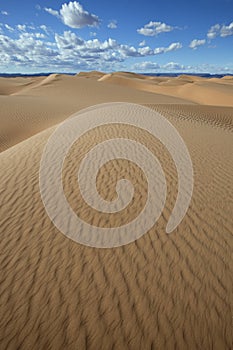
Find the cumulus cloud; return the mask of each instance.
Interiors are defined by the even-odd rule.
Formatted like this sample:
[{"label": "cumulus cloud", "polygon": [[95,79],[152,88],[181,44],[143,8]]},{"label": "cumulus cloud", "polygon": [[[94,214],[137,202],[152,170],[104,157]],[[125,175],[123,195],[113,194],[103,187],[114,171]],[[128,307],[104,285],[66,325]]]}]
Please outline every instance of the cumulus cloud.
[{"label": "cumulus cloud", "polygon": [[182,48],[182,44],[178,42],[174,43],[172,43],[167,47],[159,47],[154,49],[154,54],[162,54],[168,52],[177,50]]},{"label": "cumulus cloud", "polygon": [[143,61],[145,62],[142,62],[134,64],[132,68],[137,71],[145,72],[145,71],[149,72],[150,71],[172,71],[183,70],[185,67],[182,65],[178,63],[172,62],[166,63],[168,64],[161,65],[155,62],[147,61]]},{"label": "cumulus cloud", "polygon": [[191,41],[189,46],[190,48],[195,50],[200,46],[204,45],[206,42],[206,40],[205,39],[199,40],[200,39],[195,39]]},{"label": "cumulus cloud", "polygon": [[99,22],[99,20],[97,16],[93,14],[91,14],[84,10],[81,4],[75,1],[74,2],[70,2],[67,4],[63,4],[60,13],[64,23],[65,24],[73,28],[80,28],[86,26],[98,26]]},{"label": "cumulus cloud", "polygon": [[19,31],[25,31],[26,29],[26,25],[21,25],[19,24],[16,26]]},{"label": "cumulus cloud", "polygon": [[[44,25],[36,26],[32,25],[18,24],[13,27],[7,24],[4,24],[0,23],[0,27],[4,28],[10,32],[14,32],[16,34],[14,35],[21,34],[25,34],[23,35],[28,36],[30,35],[31,37],[44,38],[46,37],[45,34],[49,34],[49,29]],[[41,33],[41,29],[43,32],[45,33]]]},{"label": "cumulus cloud", "polygon": [[153,49],[148,46],[144,47],[135,48],[134,46],[123,45],[119,45],[118,49],[119,53],[123,55],[125,57],[139,57],[152,56],[160,54],[162,54],[182,48],[182,44],[178,42],[179,43],[173,43],[171,44],[167,47],[160,47]]},{"label": "cumulus cloud", "polygon": [[222,27],[220,32],[220,36],[223,37],[229,36],[233,35],[233,22],[231,22],[228,26],[224,25]]},{"label": "cumulus cloud", "polygon": [[207,74],[205,73],[214,74],[225,74],[229,73],[232,74],[233,72],[233,65],[231,64],[225,67],[210,64],[190,65],[186,65],[188,66],[178,63],[174,62],[170,62],[166,64],[161,65],[151,61],[147,61],[143,62],[137,63],[131,66],[131,69],[140,72],[156,72],[173,73],[171,72],[179,73],[183,72],[184,73],[190,73],[188,74],[196,73],[200,73]]},{"label": "cumulus cloud", "polygon": [[3,15],[7,16],[8,15],[10,14],[6,11],[3,11],[3,9],[0,13]]},{"label": "cumulus cloud", "polygon": [[179,64],[179,63],[174,62],[170,62],[164,65],[163,66],[164,69],[167,70],[173,70],[171,71],[176,70],[180,70],[184,69],[184,66]]},{"label": "cumulus cloud", "polygon": [[1,54],[0,65],[4,66],[4,64],[11,64],[15,66],[19,66],[24,67],[30,65],[30,67],[42,67],[47,65],[47,63],[53,64],[53,58],[57,56],[58,52],[46,46],[43,41],[41,41],[35,33],[20,33],[17,39],[13,39],[8,36],[0,35],[0,45],[2,48],[3,56]]},{"label": "cumulus cloud", "polygon": [[33,35],[37,38],[44,39],[46,36],[42,33],[38,33],[40,32],[36,33],[33,33]]},{"label": "cumulus cloud", "polygon": [[120,45],[119,44],[118,49],[119,54],[125,58],[130,57],[137,57],[141,56],[141,55],[138,51],[134,46],[124,45]]},{"label": "cumulus cloud", "polygon": [[137,63],[133,65],[133,69],[139,71],[151,71],[160,69],[160,65],[158,63],[147,61],[143,62]]},{"label": "cumulus cloud", "polygon": [[[70,31],[66,31],[61,35],[55,34],[55,40],[60,51],[65,55],[79,55],[79,57],[86,57],[101,58],[104,60],[112,60],[121,62],[130,57],[141,57],[152,56],[176,50],[182,47],[182,43],[173,43],[166,47],[157,48],[153,49],[148,46],[142,47],[136,47],[118,43],[117,41],[111,38],[105,41],[101,41],[97,39],[87,40],[86,41],[82,39],[75,34]],[[70,50],[73,52],[66,52]]]},{"label": "cumulus cloud", "polygon": [[218,34],[219,36],[221,26],[219,24],[215,24],[217,25],[212,26],[209,30],[207,34],[207,37],[210,39],[214,39]]},{"label": "cumulus cloud", "polygon": [[141,47],[142,47],[146,45],[146,41],[144,40],[140,42],[139,45]]},{"label": "cumulus cloud", "polygon": [[78,37],[73,32],[67,31],[62,35],[55,34],[55,38],[58,49],[60,55],[60,59],[66,61],[64,62],[70,61],[71,63],[77,60],[82,60],[88,63],[96,63],[97,65],[101,63],[103,64],[107,62],[123,62],[123,55],[118,52],[119,44],[114,40],[110,38],[108,40],[102,41],[96,39],[88,40],[84,40]]},{"label": "cumulus cloud", "polygon": [[144,46],[146,47],[142,47],[138,49],[138,52],[143,56],[152,55],[154,54],[154,50],[153,50],[148,46]]},{"label": "cumulus cloud", "polygon": [[207,34],[207,36],[209,39],[213,39],[217,37],[217,36],[224,37],[230,36],[233,35],[233,22],[232,22],[228,25],[224,25],[216,24],[212,26],[209,30]]},{"label": "cumulus cloud", "polygon": [[73,2],[69,2],[68,4],[64,3],[59,11],[49,8],[45,8],[45,11],[61,19],[64,24],[72,28],[81,28],[87,26],[98,26],[100,22],[99,18],[95,15],[88,12],[83,7],[79,2],[75,1]]},{"label": "cumulus cloud", "polygon": [[[183,46],[179,43],[172,43],[168,47],[158,48],[150,48],[149,46],[137,47],[122,44],[111,38],[103,41],[96,38],[89,40],[85,40],[71,31],[66,31],[62,34],[54,34],[54,40],[49,41],[45,36],[44,31],[41,34],[37,26],[33,32],[27,32],[28,26],[25,31],[21,32],[15,29],[13,39],[10,33],[6,34],[0,34],[0,45],[1,49],[0,56],[0,66],[2,70],[13,66],[15,71],[23,71],[28,72],[28,66],[31,72],[36,71],[58,71],[67,72],[82,70],[91,70],[95,69],[104,71],[123,70],[130,69],[126,64],[127,59],[132,58],[154,57],[159,53],[165,53]],[[161,65],[151,59],[140,63],[136,63],[130,68],[141,72],[145,71],[182,72],[225,72],[229,73],[233,72],[233,66],[230,64],[224,68],[220,67],[207,65],[196,66],[184,66],[175,62],[171,62]],[[1,28],[6,28],[3,24]]]},{"label": "cumulus cloud", "polygon": [[14,28],[7,24],[5,24],[5,27],[8,31],[13,32],[14,30]]},{"label": "cumulus cloud", "polygon": [[84,41],[75,34],[70,31],[65,31],[63,35],[61,35],[55,34],[55,40],[59,49],[66,50],[72,50],[79,46],[83,45]]},{"label": "cumulus cloud", "polygon": [[117,27],[117,21],[115,20],[111,20],[113,21],[110,21],[107,27],[111,29],[116,29]]},{"label": "cumulus cloud", "polygon": [[75,70],[81,67],[87,69],[97,69],[108,70],[119,69],[123,62],[130,58],[153,56],[175,50],[183,46],[179,43],[171,43],[168,47],[152,48],[148,46],[141,46],[135,47],[131,45],[122,44],[111,38],[103,41],[96,38],[85,40],[80,37],[75,33],[69,30],[61,34],[54,33],[54,40],[48,41],[46,34],[48,28],[44,25],[35,28],[32,32],[28,25],[22,28],[17,25],[14,34],[14,38],[4,35],[0,35],[0,46],[2,49],[0,61],[0,66],[11,65],[17,67],[36,67],[37,69],[49,67],[53,72],[56,67],[62,67],[62,69]]},{"label": "cumulus cloud", "polygon": [[58,17],[56,18],[60,18],[60,16],[59,11],[51,9],[52,8],[45,8],[45,11],[52,15]]},{"label": "cumulus cloud", "polygon": [[20,40],[21,39],[26,41],[27,40],[29,41],[34,38],[40,39],[44,39],[45,37],[45,35],[44,34],[39,32],[33,33],[23,32],[25,33],[20,34],[19,38],[20,36]]},{"label": "cumulus cloud", "polygon": [[46,25],[40,25],[40,29],[41,29],[47,34],[49,34],[49,30]]},{"label": "cumulus cloud", "polygon": [[138,33],[145,36],[155,36],[161,33],[166,32],[170,32],[174,30],[174,27],[161,22],[155,22],[151,21],[143,27],[137,30]]},{"label": "cumulus cloud", "polygon": [[124,56],[125,57],[139,57],[152,56],[166,53],[172,51],[178,50],[178,49],[182,48],[182,44],[178,42],[177,43],[173,43],[171,44],[167,47],[161,47],[155,48],[153,49],[148,46],[136,48],[134,46],[124,45],[118,45],[118,52]]},{"label": "cumulus cloud", "polygon": [[182,44],[180,42],[177,42],[170,44],[168,48],[164,50],[166,51],[164,52],[174,51],[182,48]]}]

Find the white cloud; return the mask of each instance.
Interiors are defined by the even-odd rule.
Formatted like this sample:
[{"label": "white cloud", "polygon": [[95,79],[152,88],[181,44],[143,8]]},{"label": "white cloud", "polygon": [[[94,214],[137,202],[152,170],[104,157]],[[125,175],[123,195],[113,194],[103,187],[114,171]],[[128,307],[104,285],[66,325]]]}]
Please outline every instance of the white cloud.
[{"label": "white cloud", "polygon": [[160,54],[162,54],[182,48],[182,44],[178,42],[179,43],[173,43],[171,44],[167,47],[160,47],[153,49],[148,46],[144,47],[136,48],[134,46],[122,45],[118,45],[118,49],[119,53],[123,55],[123,57],[139,57],[152,56]]},{"label": "white cloud", "polygon": [[111,29],[116,29],[117,27],[117,21],[116,20],[112,20],[108,25],[107,27]]},{"label": "white cloud", "polygon": [[97,39],[90,40],[84,41],[84,48],[92,52],[103,52],[107,50],[117,49],[118,48],[118,44],[116,41],[116,40],[109,38],[109,39],[102,42]]},{"label": "white cloud", "polygon": [[133,70],[144,72],[155,71],[172,71],[183,70],[185,67],[182,65],[178,63],[172,62],[166,63],[168,64],[161,65],[155,62],[147,61],[143,62],[137,63],[132,66]]},{"label": "white cloud", "polygon": [[233,22],[231,22],[228,26],[224,25],[222,26],[220,34],[221,37],[224,37],[233,35]]},{"label": "white cloud", "polygon": [[170,44],[168,48],[164,50],[166,51],[164,52],[174,51],[182,48],[182,44],[179,42],[174,43]]},{"label": "white cloud", "polygon": [[5,27],[8,31],[13,32],[14,30],[14,28],[7,24],[5,24]]},{"label": "white cloud", "polygon": [[46,36],[42,33],[36,32],[38,33],[33,33],[33,35],[37,38],[44,39]]},{"label": "white cloud", "polygon": [[17,24],[14,39],[6,35],[0,35],[0,46],[3,50],[0,54],[0,66],[11,65],[15,67],[29,67],[41,70],[47,68],[54,71],[56,67],[73,71],[82,67],[82,69],[93,69],[112,70],[118,68],[129,58],[153,56],[171,51],[183,46],[179,43],[171,43],[168,47],[156,48],[152,48],[148,46],[138,47],[122,44],[111,38],[103,41],[96,38],[89,40],[84,40],[75,33],[71,31],[65,31],[62,35],[55,33],[54,40],[48,41],[45,34],[48,28],[44,25],[35,27],[33,31],[29,30],[29,26],[22,28]]},{"label": "white cloud", "polygon": [[141,57],[152,56],[176,50],[182,47],[182,43],[172,43],[167,47],[157,48],[153,49],[148,46],[135,48],[136,47],[118,43],[116,40],[110,38],[102,42],[95,38],[95,39],[85,41],[70,31],[66,31],[61,35],[55,34],[55,40],[60,51],[65,55],[79,55],[79,57],[89,57],[87,58],[96,57],[101,58],[104,60],[112,60],[121,62],[130,57]]},{"label": "white cloud", "polygon": [[20,34],[19,38],[26,41],[34,40],[34,38],[39,39],[44,39],[45,37],[46,36],[42,33],[37,32],[35,33],[31,33],[25,32],[21,34]]},{"label": "white cloud", "polygon": [[144,46],[146,47],[142,47],[138,49],[138,52],[143,56],[152,55],[154,54],[154,50],[153,50],[148,46]]},{"label": "white cloud", "polygon": [[212,26],[209,30],[207,34],[207,37],[210,39],[214,39],[218,34],[219,36],[221,26],[219,24],[215,24],[217,25]]},{"label": "white cloud", "polygon": [[207,36],[209,39],[213,39],[217,37],[217,36],[224,37],[230,36],[233,35],[233,22],[232,22],[228,25],[224,25],[216,24],[212,26],[209,30],[207,34]]},{"label": "white cloud", "polygon": [[167,63],[168,64],[162,66],[162,68],[164,68],[166,70],[173,70],[171,71],[176,70],[180,70],[184,69],[184,66],[179,64],[179,63],[174,62],[171,62]]},{"label": "white cloud", "polygon": [[159,47],[154,49],[154,53],[155,55],[160,54],[162,54],[168,52],[177,50],[182,48],[182,44],[178,42],[174,43],[172,43],[167,47]]},{"label": "white cloud", "polygon": [[84,44],[84,42],[81,38],[77,37],[75,33],[73,33],[70,31],[65,31],[62,37],[62,35],[55,34],[55,40],[59,49],[63,50],[64,49],[68,50],[72,50],[76,48],[78,46],[80,46]]},{"label": "white cloud", "polygon": [[54,58],[58,55],[57,51],[45,46],[43,41],[41,41],[35,33],[20,33],[17,39],[13,39],[8,36],[0,35],[0,46],[2,47],[4,55],[1,56],[0,65],[2,66],[10,64],[17,67],[19,66],[22,67],[41,67],[46,66],[49,62],[52,66]]},{"label": "white cloud", "polygon": [[139,45],[141,47],[142,47],[146,45],[146,41],[144,40],[140,42]]},{"label": "white cloud", "polygon": [[156,55],[160,54],[165,53],[166,48],[164,47],[159,47],[154,49],[154,54]]},{"label": "white cloud", "polygon": [[160,65],[157,63],[148,61],[144,61],[146,62],[137,63],[133,65],[133,70],[142,71],[142,72],[145,71],[151,71],[160,69]]},{"label": "white cloud", "polygon": [[64,51],[71,50],[73,54],[78,54],[82,57],[87,55],[88,56],[97,54],[105,59],[108,52],[108,58],[111,52],[111,57],[115,59],[115,61],[122,61],[130,57],[139,57],[152,56],[176,50],[182,47],[182,43],[173,43],[166,47],[152,49],[149,46],[136,48],[137,47],[121,44],[115,40],[110,38],[102,42],[97,39],[94,39],[85,41],[70,31],[65,31],[63,35],[55,34],[55,40],[59,49]]},{"label": "white cloud", "polygon": [[0,13],[3,15],[7,16],[8,15],[10,14],[6,11],[3,11],[3,9]]},{"label": "white cloud", "polygon": [[72,28],[81,28],[87,26],[98,26],[100,22],[99,18],[95,15],[90,13],[83,9],[83,7],[80,3],[75,1],[73,2],[70,1],[68,4],[64,3],[59,11],[51,9],[52,8],[45,8],[45,11],[61,19],[64,24]]},{"label": "white cloud", "polygon": [[143,62],[137,63],[131,66],[131,69],[140,72],[154,72],[154,71],[159,73],[163,72],[164,73],[173,73],[171,72],[180,73],[186,73],[190,74],[194,73],[213,74],[228,74],[226,73],[232,74],[233,72],[233,65],[231,64],[225,67],[210,64],[190,65],[186,65],[188,66],[178,63],[174,62],[170,62],[166,64],[161,64],[163,65],[150,61],[147,61]]},{"label": "white cloud", "polygon": [[40,29],[41,29],[48,35],[49,34],[49,30],[46,25],[40,25]]},{"label": "white cloud", "polygon": [[69,2],[69,4],[63,4],[60,13],[64,23],[65,24],[73,28],[80,28],[86,26],[98,26],[99,22],[99,20],[97,16],[93,14],[91,14],[84,10],[81,4],[75,1],[73,2]]},{"label": "white cloud", "polygon": [[[30,72],[41,71],[61,71],[63,72],[68,71],[91,70],[95,69],[104,71],[123,70],[130,69],[126,64],[126,60],[131,57],[138,57],[140,58],[148,56],[153,57],[157,51],[164,53],[178,48],[182,46],[180,43],[171,43],[168,47],[153,49],[148,46],[144,47],[136,47],[122,44],[111,38],[102,42],[96,38],[89,40],[84,40],[71,31],[66,31],[61,35],[55,34],[55,41],[45,41],[43,33],[35,32],[20,32],[15,30],[13,39],[8,35],[0,35],[0,46],[2,49],[0,53],[0,67],[5,70],[12,66],[14,71],[29,72],[30,66]],[[223,68],[215,66],[206,65],[194,66],[184,66],[175,62],[171,62],[161,65],[156,62],[144,61],[146,62],[137,63],[130,68],[142,72],[158,71],[169,72],[211,72],[219,73],[224,72],[229,73],[233,72],[233,68],[232,63]]]},{"label": "white cloud", "polygon": [[19,24],[15,27],[20,31],[25,31],[26,29],[26,25],[21,25]]},{"label": "white cloud", "polygon": [[145,36],[155,36],[161,33],[166,32],[170,32],[175,29],[174,27],[161,22],[155,22],[151,21],[143,27],[137,30],[138,33]]},{"label": "white cloud", "polygon": [[203,45],[207,42],[206,41],[205,39],[199,40],[200,39],[195,39],[191,41],[189,47],[192,49],[196,50],[197,48],[198,47]]},{"label": "white cloud", "polygon": [[60,18],[60,16],[59,11],[51,9],[52,8],[45,8],[45,11],[52,15],[57,17]]}]

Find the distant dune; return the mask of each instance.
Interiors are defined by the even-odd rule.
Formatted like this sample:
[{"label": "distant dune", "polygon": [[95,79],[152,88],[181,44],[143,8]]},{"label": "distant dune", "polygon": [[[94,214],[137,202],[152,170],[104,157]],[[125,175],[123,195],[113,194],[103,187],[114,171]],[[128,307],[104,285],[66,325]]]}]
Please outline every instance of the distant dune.
[{"label": "distant dune", "polygon": [[88,72],[81,72],[75,75],[78,77],[96,78],[99,78],[105,75],[105,73],[97,71],[92,71]]},{"label": "distant dune", "polygon": [[[175,77],[152,77],[124,72],[108,74],[100,72],[84,72],[74,76],[52,74],[48,77],[0,78],[0,152],[0,191],[1,195],[0,218],[0,284],[0,349],[52,349],[118,349],[146,350],[153,349],[232,349],[233,221],[233,156],[233,77],[209,79],[186,75]],[[103,227],[108,227],[130,221],[143,209],[147,194],[147,183],[137,167],[128,161],[119,159],[105,165],[98,176],[97,186],[99,193],[111,200],[115,198],[116,172],[131,179],[136,188],[132,206],[119,215],[104,215],[89,208],[82,200],[77,182],[77,168],[89,149],[107,139],[118,137],[130,138],[143,144],[158,157],[166,176],[168,190],[165,208],[159,220],[150,231],[138,240],[128,245],[112,249],[97,249],[83,246],[70,240],[60,233],[47,216],[39,192],[39,170],[42,153],[48,138],[60,123],[74,113],[84,108],[105,102],[130,102],[144,105],[162,114],[175,126],[186,143],[193,163],[194,175],[194,191],[189,210],[178,228],[170,235],[165,233],[166,224],[176,201],[178,184],[176,167],[166,148],[149,134],[130,126],[106,126],[94,129],[85,134],[72,147],[64,164],[63,175],[63,185],[67,200],[73,209],[87,221]],[[50,166],[48,173],[54,171]]]},{"label": "distant dune", "polygon": [[191,103],[186,100],[181,98],[145,91],[145,92],[126,86],[99,82],[98,80],[104,73],[92,72],[74,76],[55,74],[46,77],[20,78],[2,78],[2,95],[0,95],[1,111],[0,150],[4,150],[13,145],[23,140],[60,122],[77,111],[88,106],[111,101],[133,102],[142,104],[146,103],[173,104],[182,104]]},{"label": "distant dune", "polygon": [[233,80],[233,76],[231,75],[229,76],[225,76],[220,79],[224,80]]},{"label": "distant dune", "polygon": [[227,106],[233,106],[233,77],[227,76],[221,79],[213,78],[214,79],[209,79],[196,76],[182,75],[178,77],[165,77],[161,78],[145,76],[129,73],[112,73],[101,77],[98,81],[104,81],[113,84],[130,87],[136,89],[149,92],[159,93],[164,95],[177,97],[185,99],[190,102],[210,105]]}]

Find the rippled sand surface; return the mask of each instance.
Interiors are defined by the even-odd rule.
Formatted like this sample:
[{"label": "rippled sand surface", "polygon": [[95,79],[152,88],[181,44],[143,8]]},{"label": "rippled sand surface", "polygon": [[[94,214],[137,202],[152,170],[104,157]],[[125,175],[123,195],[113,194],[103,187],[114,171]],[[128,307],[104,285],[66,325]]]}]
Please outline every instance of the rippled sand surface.
[{"label": "rippled sand surface", "polygon": [[[233,304],[232,300],[233,280],[233,217],[233,156],[233,129],[232,84],[231,79],[210,80],[184,76],[172,79],[151,78],[123,73],[108,75],[95,72],[76,76],[51,75],[45,78],[1,78],[0,83],[0,122],[0,191],[1,195],[0,218],[0,349],[105,349],[232,349]],[[57,125],[78,110],[101,102],[131,102],[141,104],[161,113],[176,127],[187,146],[193,163],[194,177],[194,190],[189,210],[178,228],[170,235],[166,234],[165,227],[175,203],[177,194],[177,173],[173,160],[164,146],[149,134],[130,126],[126,127],[120,125],[96,128],[83,135],[73,146],[67,156],[63,171],[63,186],[68,201],[73,210],[86,221],[101,227],[111,227],[121,225],[134,219],[143,208],[147,194],[147,184],[144,174],[134,164],[122,159],[112,161],[103,167],[97,176],[97,189],[106,200],[113,200],[116,195],[116,183],[119,178],[127,178],[133,183],[135,191],[133,202],[120,214],[105,215],[91,210],[82,200],[77,183],[76,171],[87,151],[104,140],[119,136],[133,139],[143,144],[157,156],[164,171],[167,183],[167,199],[162,215],[149,232],[138,240],[128,245],[111,249],[97,249],[81,245],[67,238],[52,224],[45,211],[39,191],[39,166],[44,146]]]}]

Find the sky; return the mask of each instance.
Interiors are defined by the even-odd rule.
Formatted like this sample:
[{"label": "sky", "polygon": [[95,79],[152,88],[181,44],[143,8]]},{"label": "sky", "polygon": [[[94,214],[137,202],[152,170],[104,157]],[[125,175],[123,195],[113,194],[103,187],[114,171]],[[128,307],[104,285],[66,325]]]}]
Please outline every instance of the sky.
[{"label": "sky", "polygon": [[0,0],[0,73],[7,73],[72,72],[99,70],[106,72],[117,71],[152,72],[157,73],[162,72],[222,73],[233,73],[233,0],[125,0],[111,1],[107,0],[95,1],[82,0],[78,1],[18,0]]}]

